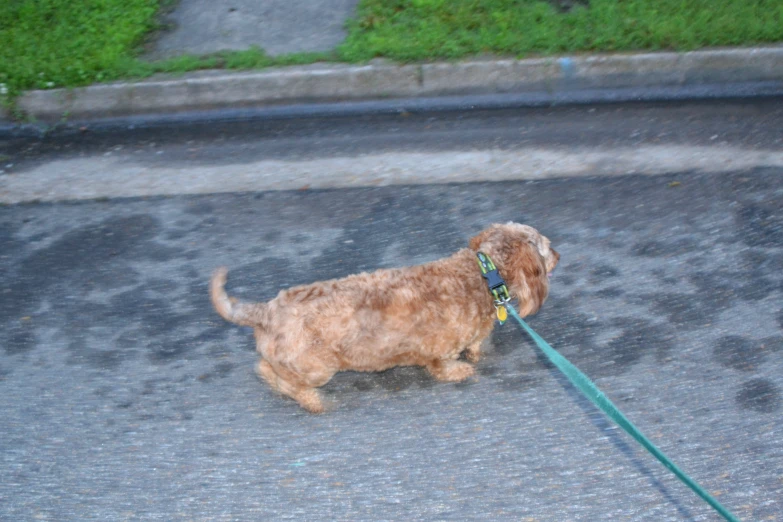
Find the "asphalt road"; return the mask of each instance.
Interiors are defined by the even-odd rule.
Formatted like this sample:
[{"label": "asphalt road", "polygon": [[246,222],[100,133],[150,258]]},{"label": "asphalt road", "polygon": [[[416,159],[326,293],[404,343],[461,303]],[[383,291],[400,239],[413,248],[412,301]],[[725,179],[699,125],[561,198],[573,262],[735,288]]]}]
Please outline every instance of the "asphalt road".
[{"label": "asphalt road", "polygon": [[[532,224],[551,238],[562,258],[553,278],[550,299],[530,324],[556,348],[589,375],[658,446],[743,520],[780,520],[783,491],[783,168],[758,167],[726,172],[675,171],[661,175],[593,176],[557,179],[101,199],[0,205],[0,518],[7,520],[584,520],[718,520],[718,516],[573,390],[510,322],[496,329],[476,379],[462,384],[436,384],[422,369],[402,368],[378,374],[339,373],[324,389],[331,411],[316,417],[272,393],[252,372],[256,358],[250,330],[223,322],[211,308],[207,295],[207,279],[216,265],[229,265],[229,292],[247,299],[271,299],[280,288],[364,270],[425,262],[453,252],[488,223],[511,220]],[[15,177],[58,160],[102,156],[152,142],[164,153],[146,160],[179,165],[224,165],[272,155],[317,157],[425,149],[447,155],[466,148],[517,147],[528,139],[561,145],[647,144],[654,139],[780,150],[779,103],[743,105],[582,109],[311,123],[285,123],[187,130],[4,145]],[[590,131],[583,120],[590,114],[605,118]]]}]

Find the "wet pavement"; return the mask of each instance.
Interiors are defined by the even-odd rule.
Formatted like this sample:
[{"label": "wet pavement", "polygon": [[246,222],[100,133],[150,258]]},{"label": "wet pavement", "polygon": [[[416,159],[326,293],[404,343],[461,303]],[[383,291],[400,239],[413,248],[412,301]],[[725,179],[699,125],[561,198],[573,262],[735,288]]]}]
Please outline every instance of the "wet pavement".
[{"label": "wet pavement", "polygon": [[[339,373],[324,389],[331,411],[318,417],[306,413],[291,401],[276,396],[254,374],[252,331],[223,322],[212,309],[206,292],[209,275],[218,264],[230,267],[228,292],[246,299],[270,300],[280,288],[370,269],[421,263],[452,253],[488,223],[511,220],[531,224],[550,237],[562,258],[553,278],[550,299],[529,324],[584,372],[669,456],[743,520],[782,520],[783,468],[783,168],[759,168],[723,173],[674,172],[659,176],[631,176],[132,198],[0,206],[0,518],[9,520],[236,519],[293,520],[719,520],[711,510],[573,390],[510,322],[496,329],[475,380],[459,384],[437,384],[420,368],[400,368],[377,374]],[[31,165],[48,161],[45,156],[23,160]]]}]

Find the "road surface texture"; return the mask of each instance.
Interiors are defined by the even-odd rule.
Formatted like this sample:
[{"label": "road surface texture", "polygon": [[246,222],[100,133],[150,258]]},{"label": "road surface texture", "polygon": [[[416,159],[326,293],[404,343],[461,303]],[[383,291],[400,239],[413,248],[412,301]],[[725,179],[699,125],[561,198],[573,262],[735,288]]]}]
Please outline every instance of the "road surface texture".
[{"label": "road surface texture", "polygon": [[[273,394],[252,372],[256,358],[251,330],[223,322],[208,303],[207,282],[216,265],[229,266],[229,293],[250,300],[270,300],[283,287],[378,268],[421,263],[451,254],[488,223],[512,220],[531,224],[550,237],[561,256],[548,302],[529,324],[592,378],[661,449],[743,520],[782,520],[783,468],[783,168],[748,162],[735,169],[692,165],[662,173],[615,176],[610,162],[570,177],[466,183],[374,184],[371,172],[361,182],[321,189],[184,194],[159,184],[160,195],[127,198],[123,177],[153,170],[182,175],[195,168],[228,181],[242,165],[252,170],[262,161],[279,161],[281,179],[294,162],[406,158],[415,172],[415,153],[445,163],[453,154],[486,151],[624,149],[675,146],[741,154],[781,152],[779,102],[719,105],[585,107],[499,113],[416,115],[345,120],[250,123],[8,143],[0,187],[11,187],[10,177],[50,182],[44,203],[20,188],[0,212],[0,518],[6,520],[629,520],[638,521],[719,520],[716,514],[573,390],[512,322],[496,329],[474,380],[458,384],[438,384],[421,368],[399,368],[378,374],[340,373],[323,389],[331,409],[318,417]],[[86,174],[104,168],[110,158],[118,191],[107,185],[93,200],[74,201],[71,187],[58,185],[51,171],[79,164]]]}]

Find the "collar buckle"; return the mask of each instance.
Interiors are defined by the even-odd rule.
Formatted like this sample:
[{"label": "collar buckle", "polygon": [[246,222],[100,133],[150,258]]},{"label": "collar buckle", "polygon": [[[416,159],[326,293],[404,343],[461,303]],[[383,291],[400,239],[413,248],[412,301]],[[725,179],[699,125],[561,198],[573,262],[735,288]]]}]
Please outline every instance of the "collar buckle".
[{"label": "collar buckle", "polygon": [[506,283],[500,275],[496,267],[489,256],[481,252],[477,252],[477,258],[482,275],[487,282],[489,290],[494,299],[494,304],[496,308],[500,307],[508,303],[511,299]]}]

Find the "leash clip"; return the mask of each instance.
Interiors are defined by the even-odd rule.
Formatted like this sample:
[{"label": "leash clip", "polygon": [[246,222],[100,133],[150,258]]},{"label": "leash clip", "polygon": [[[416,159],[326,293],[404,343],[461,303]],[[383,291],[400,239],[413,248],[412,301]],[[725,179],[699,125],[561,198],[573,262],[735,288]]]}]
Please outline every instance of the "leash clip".
[{"label": "leash clip", "polygon": [[494,305],[497,309],[498,306],[504,306],[512,300],[508,293],[504,287],[505,293],[499,292],[497,297],[494,300]]}]

